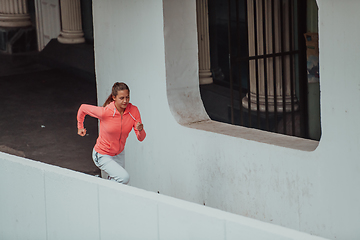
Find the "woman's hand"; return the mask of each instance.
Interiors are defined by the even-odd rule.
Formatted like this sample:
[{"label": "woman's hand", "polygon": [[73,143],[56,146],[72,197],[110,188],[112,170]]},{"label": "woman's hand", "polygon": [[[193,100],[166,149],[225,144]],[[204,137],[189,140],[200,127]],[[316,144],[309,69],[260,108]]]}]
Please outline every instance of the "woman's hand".
[{"label": "woman's hand", "polygon": [[143,124],[139,122],[137,122],[136,127],[137,130],[141,132],[143,129]]},{"label": "woman's hand", "polygon": [[84,128],[82,129],[78,129],[78,135],[83,136],[87,135],[86,134],[86,129]]}]

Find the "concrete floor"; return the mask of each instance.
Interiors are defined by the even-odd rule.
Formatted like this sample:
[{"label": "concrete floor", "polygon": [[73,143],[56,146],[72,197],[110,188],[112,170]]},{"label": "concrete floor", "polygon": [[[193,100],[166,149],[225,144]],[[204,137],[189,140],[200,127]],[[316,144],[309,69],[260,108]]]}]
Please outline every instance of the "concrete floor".
[{"label": "concrete floor", "polygon": [[30,159],[66,168],[93,175],[101,174],[92,161],[91,153],[97,137],[97,120],[86,116],[85,126],[89,135],[85,137],[77,136],[76,116],[78,107],[83,103],[97,105],[96,83],[92,80],[62,70],[51,68],[40,63],[38,53],[31,53],[22,55],[8,55],[0,54],[0,151],[24,157]]}]

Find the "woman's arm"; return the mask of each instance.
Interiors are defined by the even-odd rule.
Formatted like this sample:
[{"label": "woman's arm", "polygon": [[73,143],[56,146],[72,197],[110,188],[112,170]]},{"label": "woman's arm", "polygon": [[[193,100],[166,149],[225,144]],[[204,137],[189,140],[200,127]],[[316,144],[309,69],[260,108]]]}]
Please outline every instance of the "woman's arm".
[{"label": "woman's arm", "polygon": [[133,128],[137,137],[139,141],[143,141],[145,138],[146,137],[146,133],[143,126],[141,119],[139,110],[134,106],[133,116],[130,114],[134,120]]},{"label": "woman's arm", "polygon": [[84,136],[86,134],[86,130],[83,123],[86,115],[89,115],[96,118],[101,119],[102,117],[103,112],[104,108],[102,107],[95,106],[86,104],[82,104],[79,109],[77,115],[77,121],[78,133],[80,136]]},{"label": "woman's arm", "polygon": [[140,122],[138,122],[134,124],[134,130],[139,141],[143,141],[145,139],[146,135],[146,133],[144,129],[143,128],[143,124]]}]

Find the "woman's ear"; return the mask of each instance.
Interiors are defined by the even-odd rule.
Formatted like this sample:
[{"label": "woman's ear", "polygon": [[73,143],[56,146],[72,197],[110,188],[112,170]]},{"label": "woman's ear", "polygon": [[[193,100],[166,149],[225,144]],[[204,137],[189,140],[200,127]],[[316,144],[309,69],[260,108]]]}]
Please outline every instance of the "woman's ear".
[{"label": "woman's ear", "polygon": [[116,97],[112,95],[112,98],[115,102]]}]

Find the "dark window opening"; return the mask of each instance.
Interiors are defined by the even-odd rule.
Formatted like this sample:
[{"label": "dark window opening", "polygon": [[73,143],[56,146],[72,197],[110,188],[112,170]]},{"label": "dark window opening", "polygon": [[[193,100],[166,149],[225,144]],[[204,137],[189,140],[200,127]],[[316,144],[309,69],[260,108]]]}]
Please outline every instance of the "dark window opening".
[{"label": "dark window opening", "polygon": [[[320,123],[313,129],[313,124],[309,121],[314,113],[309,111],[309,106],[319,105],[319,100],[310,99],[308,92],[313,87],[309,85],[309,70],[307,73],[307,53],[306,40],[308,17],[306,1],[292,0],[208,0],[210,49],[211,69],[214,83],[207,85],[201,85],[200,89],[204,105],[211,119],[232,124],[316,140],[320,140],[320,133],[313,135],[311,131],[320,132]],[[317,63],[317,80],[318,78],[318,61]],[[320,122],[320,115],[317,120]]]}]

